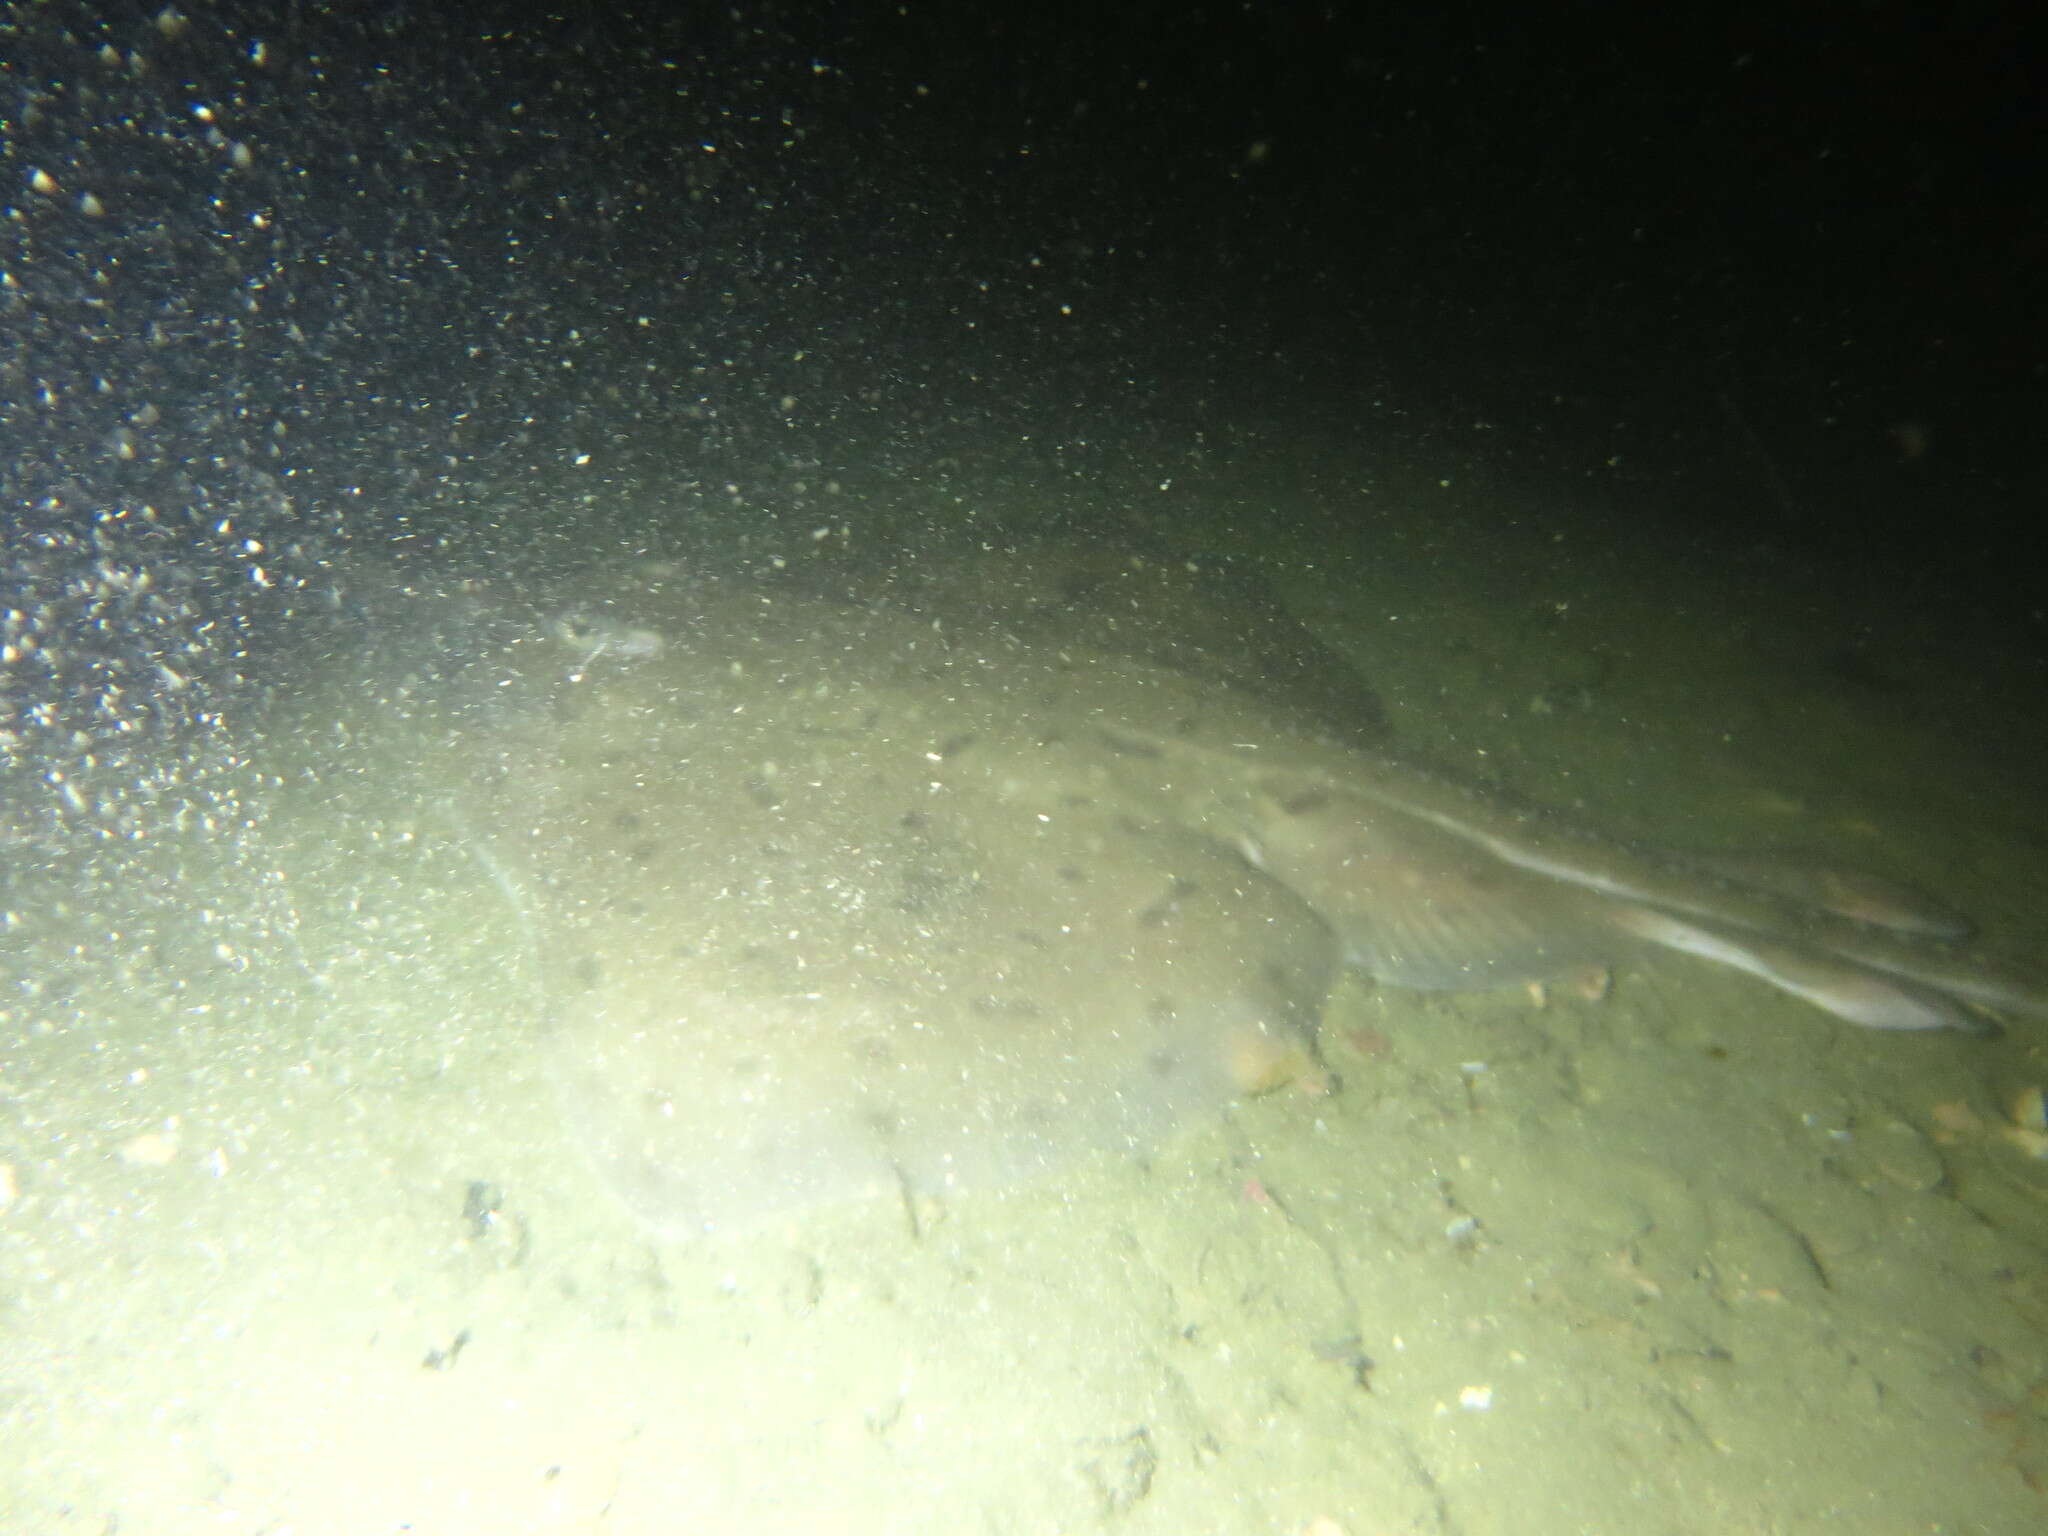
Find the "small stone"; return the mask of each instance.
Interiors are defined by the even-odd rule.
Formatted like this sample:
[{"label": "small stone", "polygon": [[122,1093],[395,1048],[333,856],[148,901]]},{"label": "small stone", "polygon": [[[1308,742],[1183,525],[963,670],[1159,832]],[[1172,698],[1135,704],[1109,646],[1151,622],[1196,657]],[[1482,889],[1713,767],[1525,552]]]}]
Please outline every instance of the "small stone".
[{"label": "small stone", "polygon": [[2028,1156],[2037,1159],[2048,1159],[2048,1132],[2037,1131],[2018,1126],[2003,1126],[1998,1128],[1999,1137],[2017,1148]]},{"label": "small stone", "polygon": [[132,1138],[117,1149],[117,1154],[121,1161],[132,1166],[165,1166],[174,1160],[178,1151],[178,1142],[174,1135],[164,1132],[151,1131],[143,1133]]},{"label": "small stone", "polygon": [[1958,1099],[1936,1103],[1931,1113],[1935,1125],[1952,1139],[1957,1136],[1979,1132],[1984,1129],[1984,1122],[1965,1100]]},{"label": "small stone", "polygon": [[1874,1127],[1864,1139],[1876,1169],[1884,1178],[1901,1188],[1918,1193],[1936,1189],[1946,1179],[1946,1168],[1932,1144],[1918,1129],[1901,1120],[1890,1119]]},{"label": "small stone", "polygon": [[2015,1094],[2009,1106],[2009,1113],[2012,1123],[2020,1129],[2039,1132],[2048,1130],[2048,1096],[2039,1084],[2025,1086]]},{"label": "small stone", "polygon": [[1088,1482],[1093,1486],[1103,1516],[1125,1515],[1149,1493],[1159,1462],[1148,1430],[1141,1428],[1125,1436],[1098,1444],[1099,1454],[1081,1469]]}]

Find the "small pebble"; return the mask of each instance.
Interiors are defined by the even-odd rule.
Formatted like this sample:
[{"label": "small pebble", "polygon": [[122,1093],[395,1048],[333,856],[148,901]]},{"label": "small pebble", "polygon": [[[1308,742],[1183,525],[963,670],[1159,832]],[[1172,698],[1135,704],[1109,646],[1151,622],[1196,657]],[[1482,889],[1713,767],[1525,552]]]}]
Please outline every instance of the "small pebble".
[{"label": "small pebble", "polygon": [[121,1161],[132,1166],[166,1166],[174,1160],[179,1149],[176,1136],[163,1132],[141,1133],[122,1144],[116,1151]]},{"label": "small pebble", "polygon": [[2014,1125],[2023,1130],[2048,1131],[2048,1096],[2040,1085],[2029,1085],[2016,1093],[2009,1106],[2010,1117]]},{"label": "small pebble", "polygon": [[1903,1120],[1891,1119],[1877,1126],[1863,1138],[1878,1172],[1895,1186],[1918,1193],[1936,1189],[1946,1177],[1946,1169],[1939,1154],[1925,1135]]}]

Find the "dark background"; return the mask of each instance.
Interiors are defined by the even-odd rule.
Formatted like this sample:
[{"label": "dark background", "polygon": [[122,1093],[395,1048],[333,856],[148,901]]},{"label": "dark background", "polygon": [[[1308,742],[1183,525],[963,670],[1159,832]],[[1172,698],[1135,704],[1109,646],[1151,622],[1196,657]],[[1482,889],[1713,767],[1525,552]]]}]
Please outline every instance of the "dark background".
[{"label": "dark background", "polygon": [[1641,516],[1910,582],[1930,601],[2001,614],[2014,644],[2041,649],[2045,616],[2031,545],[2043,500],[2042,59],[2024,5],[1734,7],[1413,7],[1313,4],[588,6],[571,13],[478,5],[78,5],[13,7],[0,34],[0,498],[5,508],[7,819],[23,840],[83,824],[117,840],[169,805],[228,798],[235,720],[265,687],[266,657],[341,605],[356,560],[547,562],[815,521],[819,482],[853,466],[907,480],[1027,472],[1075,515],[1176,470],[1194,436],[1294,421],[1313,436],[1394,408],[1416,441],[1467,454],[1482,418],[1490,451],[1532,475],[1623,459],[1644,479]]}]

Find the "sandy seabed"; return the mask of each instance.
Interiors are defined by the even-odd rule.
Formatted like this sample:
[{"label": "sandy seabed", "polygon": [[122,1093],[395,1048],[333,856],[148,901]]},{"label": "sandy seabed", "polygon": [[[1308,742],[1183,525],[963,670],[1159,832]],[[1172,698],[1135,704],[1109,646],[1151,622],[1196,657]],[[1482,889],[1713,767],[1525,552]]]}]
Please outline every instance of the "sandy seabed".
[{"label": "sandy seabed", "polygon": [[[10,1000],[0,1069],[0,1529],[28,1532],[823,1532],[1600,1533],[2020,1532],[2048,1513],[2048,1165],[2003,1131],[2012,1098],[2048,1076],[2039,1030],[1986,1041],[1859,1032],[1736,976],[1670,956],[1622,968],[1604,1000],[1553,990],[1430,997],[1341,981],[1321,1036],[1336,1092],[1305,1083],[1242,1101],[1138,1158],[1106,1150],[1039,1180],[942,1201],[883,1198],[786,1216],[730,1240],[654,1237],[611,1197],[559,1118],[521,924],[493,875],[432,817],[329,808],[265,849],[278,944],[266,954],[192,947],[187,970],[73,963],[73,981]],[[2043,810],[2017,723],[2024,682],[1893,621],[1867,676],[1822,664],[1870,615],[1800,569],[1596,540],[1564,509],[1415,465],[1330,473],[1258,555],[1288,607],[1380,689],[1399,741],[1662,842],[1813,847],[1938,890],[1978,916],[1994,951],[2040,946]],[[1211,552],[1232,537],[1221,494],[1184,514]],[[8,957],[29,977],[56,928]]]}]

